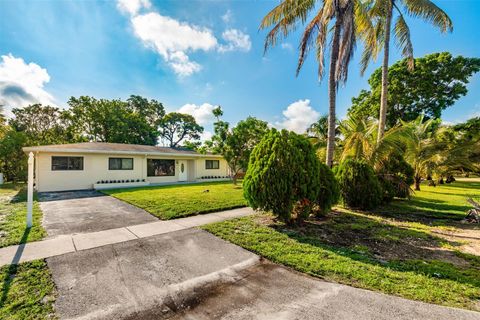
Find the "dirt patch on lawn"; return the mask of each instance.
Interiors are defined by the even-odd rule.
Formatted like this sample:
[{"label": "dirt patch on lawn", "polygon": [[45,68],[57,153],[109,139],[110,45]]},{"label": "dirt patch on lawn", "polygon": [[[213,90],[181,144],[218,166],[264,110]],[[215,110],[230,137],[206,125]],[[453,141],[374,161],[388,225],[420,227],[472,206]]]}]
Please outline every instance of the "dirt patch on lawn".
[{"label": "dirt patch on lawn", "polygon": [[[300,225],[289,226],[280,222],[270,215],[259,215],[255,217],[257,223],[274,228],[278,231],[288,234],[292,238],[301,241],[306,241],[305,237],[310,238],[322,245],[330,246],[334,248],[344,248],[373,259],[381,263],[386,263],[393,260],[437,260],[454,264],[459,267],[468,267],[471,263],[456,254],[455,249],[472,254],[478,254],[480,247],[480,241],[466,240],[462,238],[453,236],[457,233],[449,231],[448,235],[437,235],[433,231],[410,228],[387,219],[382,219],[377,216],[368,216],[364,214],[357,214],[340,210],[333,212],[326,217],[309,219]],[[472,230],[467,234],[474,236],[476,231]]]}]

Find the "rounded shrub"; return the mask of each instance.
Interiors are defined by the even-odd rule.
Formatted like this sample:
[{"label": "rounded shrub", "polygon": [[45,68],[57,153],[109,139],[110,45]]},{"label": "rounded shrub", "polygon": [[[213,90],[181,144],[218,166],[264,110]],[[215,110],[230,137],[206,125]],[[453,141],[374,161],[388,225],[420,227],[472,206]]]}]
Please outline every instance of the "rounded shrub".
[{"label": "rounded shrub", "polygon": [[383,191],[379,181],[372,167],[365,162],[360,160],[348,159],[335,168],[335,174],[339,184],[341,197],[345,205],[351,207],[365,210],[374,208],[382,202],[383,196]]},{"label": "rounded shrub", "polygon": [[245,197],[252,208],[271,212],[285,222],[304,219],[312,213],[327,213],[338,200],[339,189],[332,171],[320,162],[311,143],[303,136],[285,130],[279,131],[272,128],[262,139],[252,151],[243,184]]},{"label": "rounded shrub", "polygon": [[400,154],[396,153],[392,153],[389,157],[387,161],[383,162],[378,172],[379,179],[384,190],[384,201],[392,201],[393,197],[404,198],[409,198],[411,191],[411,186],[414,182],[414,177],[415,173],[413,168],[408,164]]}]

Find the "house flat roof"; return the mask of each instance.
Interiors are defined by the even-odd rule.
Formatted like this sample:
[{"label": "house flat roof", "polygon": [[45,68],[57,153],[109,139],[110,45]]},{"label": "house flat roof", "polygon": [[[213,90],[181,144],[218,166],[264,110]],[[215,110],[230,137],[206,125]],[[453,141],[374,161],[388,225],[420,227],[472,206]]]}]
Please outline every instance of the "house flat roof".
[{"label": "house flat roof", "polygon": [[181,148],[175,148],[155,146],[130,144],[98,142],[86,142],[84,143],[64,144],[52,145],[32,146],[23,148],[23,151],[27,153],[29,152],[78,153],[125,154],[129,154],[177,156],[208,157],[222,157],[219,155],[215,155],[210,153],[206,154],[202,154],[195,151]]}]

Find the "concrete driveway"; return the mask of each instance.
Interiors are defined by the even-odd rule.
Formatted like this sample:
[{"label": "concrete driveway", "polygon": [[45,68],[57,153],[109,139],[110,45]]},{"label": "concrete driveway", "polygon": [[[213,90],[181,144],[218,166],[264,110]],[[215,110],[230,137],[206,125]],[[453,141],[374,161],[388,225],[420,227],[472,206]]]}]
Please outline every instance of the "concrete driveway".
[{"label": "concrete driveway", "polygon": [[50,237],[66,234],[82,233],[91,232],[124,227],[132,225],[158,221],[155,217],[143,210],[114,198],[92,190],[85,191],[59,192],[39,193],[40,206],[43,213],[43,221],[42,223]]},{"label": "concrete driveway", "polygon": [[256,255],[199,229],[189,229],[49,258],[47,262],[53,276],[58,292],[55,308],[61,319],[263,319],[281,320],[300,319],[355,319],[416,319],[455,320],[480,319],[480,313],[431,305],[324,281],[301,274],[261,259]]}]

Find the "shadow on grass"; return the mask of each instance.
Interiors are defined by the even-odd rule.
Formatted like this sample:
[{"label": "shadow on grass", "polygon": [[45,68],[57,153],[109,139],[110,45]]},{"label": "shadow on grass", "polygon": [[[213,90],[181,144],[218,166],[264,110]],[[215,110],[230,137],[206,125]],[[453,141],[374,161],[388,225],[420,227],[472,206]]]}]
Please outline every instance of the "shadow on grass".
[{"label": "shadow on grass", "polygon": [[429,224],[433,224],[437,223],[444,225],[458,226],[459,222],[465,217],[466,213],[470,208],[467,204],[463,205],[447,204],[449,203],[439,200],[433,200],[421,197],[415,197],[410,200],[402,199],[395,199],[394,201],[387,205],[382,206],[374,210],[367,212],[369,214],[382,217],[394,218],[397,220],[407,222],[417,222]]},{"label": "shadow on grass", "polygon": [[457,282],[472,285],[480,288],[480,279],[474,258],[465,256],[454,251],[445,250],[443,246],[457,247],[463,244],[435,236],[427,232],[389,225],[368,217],[361,217],[347,213],[342,213],[329,220],[319,224],[315,221],[308,221],[299,226],[287,226],[281,223],[270,224],[269,227],[288,236],[292,240],[317,247],[362,263],[366,263],[376,267],[386,268],[401,272],[411,272],[435,278],[447,279]]},{"label": "shadow on grass", "polygon": [[3,307],[6,300],[12,283],[15,278],[20,260],[22,255],[31,229],[30,228],[26,228],[22,236],[20,243],[10,264],[6,269],[4,278],[5,278],[2,288],[0,300],[0,308]]}]

